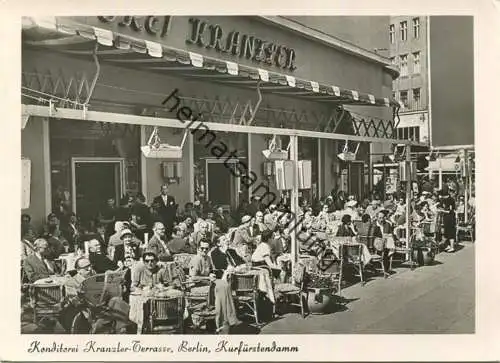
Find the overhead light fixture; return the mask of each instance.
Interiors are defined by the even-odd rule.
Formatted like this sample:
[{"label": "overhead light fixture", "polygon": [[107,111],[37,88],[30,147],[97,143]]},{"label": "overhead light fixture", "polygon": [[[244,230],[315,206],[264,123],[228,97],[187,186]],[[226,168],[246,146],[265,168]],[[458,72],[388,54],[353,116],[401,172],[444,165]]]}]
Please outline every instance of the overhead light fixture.
[{"label": "overhead light fixture", "polygon": [[276,140],[277,136],[275,134],[269,144],[269,145],[268,149],[263,150],[262,152],[265,158],[269,160],[288,160],[288,155],[291,144],[291,140],[286,150],[280,149],[277,144]]},{"label": "overhead light fixture", "polygon": [[165,159],[182,159],[182,150],[185,143],[187,139],[188,129],[185,130],[183,138],[180,146],[168,145],[170,144],[162,143],[159,137],[159,132],[158,127],[155,126],[146,146],[141,146],[141,150],[143,154],[146,158]]},{"label": "overhead light fixture", "polygon": [[344,147],[342,152],[337,155],[338,158],[343,161],[347,162],[351,162],[355,160],[356,160],[356,156],[359,149],[360,143],[358,142],[355,152],[353,152],[349,151],[348,146],[348,140],[346,140]]}]

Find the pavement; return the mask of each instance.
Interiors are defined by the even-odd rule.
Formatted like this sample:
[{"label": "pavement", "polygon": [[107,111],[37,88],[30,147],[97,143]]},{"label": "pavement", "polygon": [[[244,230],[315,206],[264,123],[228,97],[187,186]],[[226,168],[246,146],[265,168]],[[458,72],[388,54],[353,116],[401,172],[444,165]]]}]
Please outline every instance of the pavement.
[{"label": "pavement", "polygon": [[396,273],[388,278],[376,277],[363,286],[358,283],[342,290],[342,296],[348,301],[344,308],[326,315],[310,315],[303,319],[300,314],[291,313],[269,323],[261,328],[261,334],[405,334],[471,334],[475,332],[475,251],[474,244],[470,242],[461,242],[460,249],[451,254],[443,252],[437,255],[434,265],[418,267],[414,271],[406,267],[397,268]]}]

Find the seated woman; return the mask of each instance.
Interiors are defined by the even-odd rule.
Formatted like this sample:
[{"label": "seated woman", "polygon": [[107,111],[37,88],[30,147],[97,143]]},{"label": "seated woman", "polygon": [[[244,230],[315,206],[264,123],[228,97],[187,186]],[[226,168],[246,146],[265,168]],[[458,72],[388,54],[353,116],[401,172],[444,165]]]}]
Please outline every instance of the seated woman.
[{"label": "seated woman", "polygon": [[193,279],[209,277],[214,286],[216,323],[217,332],[227,332],[230,327],[238,325],[241,323],[236,316],[236,310],[232,296],[231,288],[228,282],[224,279],[216,277],[212,269],[212,262],[208,253],[210,247],[209,243],[201,240],[197,255],[192,258],[190,265],[190,277]]},{"label": "seated woman", "polygon": [[360,242],[366,244],[370,249],[372,241],[371,235],[372,233],[372,226],[371,219],[370,215],[365,213],[362,217],[361,222],[362,222],[359,226],[357,231],[359,236]]},{"label": "seated woman", "polygon": [[245,260],[240,256],[239,256],[235,250],[229,247],[229,239],[225,234],[217,239],[216,243],[217,243],[216,247],[210,252],[210,258],[214,269],[216,273],[216,277],[219,278],[222,276],[222,272],[227,271],[230,266],[235,268],[239,266],[246,265]]},{"label": "seated woman", "polygon": [[142,259],[144,264],[143,266],[139,266],[135,272],[131,274],[131,291],[148,287],[153,288],[153,287],[162,286],[166,285],[170,283],[170,277],[165,269],[158,266],[158,258],[156,254],[150,251],[148,251],[143,254]]},{"label": "seated woman", "polygon": [[339,227],[337,231],[337,237],[353,237],[357,235],[357,233],[352,223],[352,219],[350,214],[344,214],[342,218],[342,223]]},{"label": "seated woman", "polygon": [[261,237],[261,241],[252,255],[251,260],[253,267],[264,267],[268,268],[273,275],[281,273],[281,268],[272,261],[271,256],[271,248],[269,244],[273,234],[271,231],[267,230],[262,233]]}]

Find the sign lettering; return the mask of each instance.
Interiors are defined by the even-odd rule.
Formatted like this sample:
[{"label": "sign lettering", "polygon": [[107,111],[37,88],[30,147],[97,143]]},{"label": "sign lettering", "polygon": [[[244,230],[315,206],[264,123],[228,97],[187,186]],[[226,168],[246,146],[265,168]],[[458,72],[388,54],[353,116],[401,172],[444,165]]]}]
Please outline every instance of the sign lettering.
[{"label": "sign lettering", "polygon": [[151,35],[158,35],[162,38],[166,36],[168,32],[171,19],[171,16],[98,16],[99,21],[103,23],[110,24],[116,24],[120,27],[125,28],[129,28],[136,32],[140,32],[145,31]]},{"label": "sign lettering", "polygon": [[273,66],[286,70],[293,71],[297,68],[295,64],[296,56],[295,50],[286,46],[267,41],[247,34],[243,34],[235,30],[225,33],[220,25],[216,24],[210,24],[197,18],[189,18],[190,30],[186,43],[191,45],[195,45],[209,49],[213,49],[221,53],[225,53]]}]

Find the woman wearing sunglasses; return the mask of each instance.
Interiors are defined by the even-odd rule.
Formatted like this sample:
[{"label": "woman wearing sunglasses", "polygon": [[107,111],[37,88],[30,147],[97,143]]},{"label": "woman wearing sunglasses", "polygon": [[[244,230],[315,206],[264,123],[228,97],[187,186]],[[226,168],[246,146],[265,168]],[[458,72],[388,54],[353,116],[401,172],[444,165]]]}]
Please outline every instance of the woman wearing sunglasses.
[{"label": "woman wearing sunglasses", "polygon": [[151,288],[159,285],[163,286],[169,282],[169,278],[166,270],[158,266],[158,259],[155,253],[148,251],[143,254],[143,259],[144,267],[138,269],[137,273],[133,274],[132,279],[132,289],[149,287]]}]

